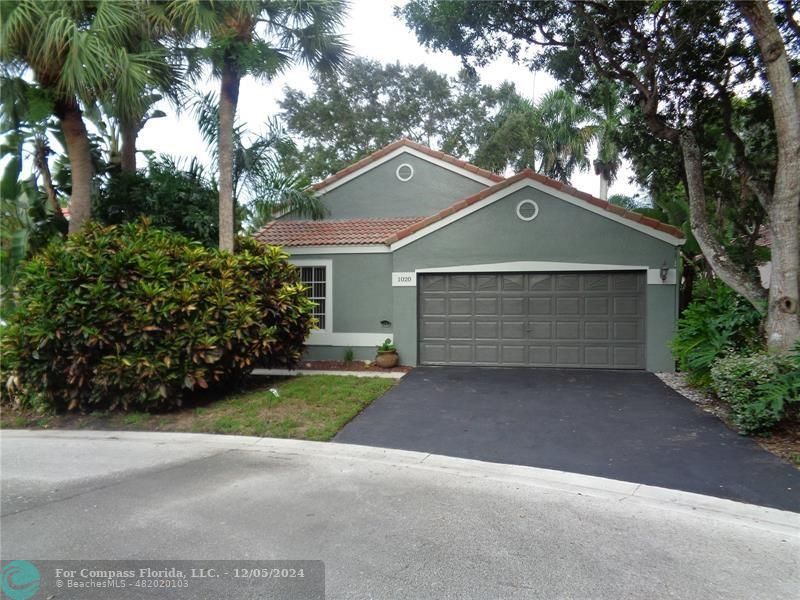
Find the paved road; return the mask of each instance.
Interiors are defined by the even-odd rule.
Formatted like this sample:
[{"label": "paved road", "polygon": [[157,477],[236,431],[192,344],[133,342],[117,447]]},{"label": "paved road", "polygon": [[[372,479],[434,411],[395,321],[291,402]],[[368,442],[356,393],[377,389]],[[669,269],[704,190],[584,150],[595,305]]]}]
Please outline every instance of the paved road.
[{"label": "paved road", "polygon": [[800,470],[764,450],[751,439],[739,435],[664,384],[652,373],[629,371],[445,367],[415,369],[343,429],[334,441],[419,451],[483,460],[548,468],[683,490],[800,512]]},{"label": "paved road", "polygon": [[3,432],[0,436],[2,476],[2,559],[318,559],[326,562],[327,598],[630,598],[735,599],[795,597],[800,586],[800,516],[793,513],[668,490],[520,466],[501,465],[425,454],[345,445],[206,435],[90,432]]}]

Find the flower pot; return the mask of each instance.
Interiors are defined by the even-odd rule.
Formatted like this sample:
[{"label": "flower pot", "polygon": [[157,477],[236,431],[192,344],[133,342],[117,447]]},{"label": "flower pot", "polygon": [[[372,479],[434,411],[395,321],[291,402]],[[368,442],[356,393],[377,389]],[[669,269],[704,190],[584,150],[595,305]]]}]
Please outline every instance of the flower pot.
[{"label": "flower pot", "polygon": [[385,368],[391,368],[396,366],[399,361],[399,357],[396,351],[392,350],[393,351],[378,351],[375,361],[378,367]]}]

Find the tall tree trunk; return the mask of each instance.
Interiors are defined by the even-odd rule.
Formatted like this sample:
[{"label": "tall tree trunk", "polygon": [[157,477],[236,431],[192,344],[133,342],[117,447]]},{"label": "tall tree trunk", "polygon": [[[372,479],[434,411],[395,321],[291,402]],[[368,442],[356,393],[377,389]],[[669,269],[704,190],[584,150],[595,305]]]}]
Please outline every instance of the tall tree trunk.
[{"label": "tall tree trunk", "polygon": [[136,172],[136,146],[139,130],[138,124],[124,123],[120,125],[121,143],[120,159],[121,157],[120,167],[122,172],[132,174]]},{"label": "tall tree trunk", "polygon": [[218,147],[219,173],[219,249],[234,252],[234,216],[233,177],[234,145],[233,136],[234,122],[238,100],[240,80],[238,65],[232,60],[226,59],[223,64],[219,105],[219,124]]},{"label": "tall tree trunk", "polygon": [[798,314],[800,299],[798,272],[800,265],[798,238],[800,231],[800,103],[793,80],[784,42],[768,3],[764,1],[746,1],[740,0],[737,4],[759,46],[761,57],[767,71],[778,149],[778,156],[775,181],[771,200],[768,206],[769,226],[772,236],[772,262],[766,330],[768,348],[779,351],[788,351],[800,338],[800,321]]},{"label": "tall tree trunk", "polygon": [[599,198],[606,201],[608,197],[609,181],[601,171],[600,176],[600,185]]},{"label": "tall tree trunk", "polygon": [[72,181],[72,192],[69,205],[69,235],[78,232],[91,216],[91,197],[93,169],[88,134],[82,116],[82,112],[75,98],[57,100],[55,104],[55,113],[59,120],[65,140],[68,157],[70,162]]},{"label": "tall tree trunk", "polygon": [[62,212],[58,200],[48,163],[48,156],[50,153],[50,149],[45,138],[36,138],[35,147],[34,161],[36,169],[42,177],[42,182],[48,203],[55,214],[60,215]]},{"label": "tall tree trunk", "polygon": [[732,260],[722,245],[718,242],[709,228],[708,221],[701,151],[693,133],[687,129],[679,132],[679,141],[682,152],[690,212],[690,219],[692,231],[708,264],[720,279],[758,308],[763,310],[764,291],[755,279]]}]

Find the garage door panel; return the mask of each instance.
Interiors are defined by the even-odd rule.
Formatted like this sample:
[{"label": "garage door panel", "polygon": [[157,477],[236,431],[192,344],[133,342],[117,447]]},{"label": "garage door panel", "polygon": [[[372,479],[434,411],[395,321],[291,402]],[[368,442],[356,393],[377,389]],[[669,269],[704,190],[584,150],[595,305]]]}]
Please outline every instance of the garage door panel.
[{"label": "garage door panel", "polygon": [[426,340],[436,339],[437,340],[443,340],[447,338],[447,322],[443,320],[422,319],[421,324],[421,339]]},{"label": "garage door panel", "polygon": [[528,278],[529,283],[527,288],[531,291],[544,292],[548,292],[552,291],[554,278],[551,274],[530,274]]},{"label": "garage door panel", "polygon": [[473,298],[469,296],[451,296],[448,300],[447,306],[449,315],[473,315]]},{"label": "garage door panel", "polygon": [[501,338],[514,340],[519,339],[524,339],[526,336],[526,326],[525,321],[515,321],[503,320],[501,328]]},{"label": "garage door panel", "polygon": [[499,352],[500,344],[477,344],[475,347],[475,361],[479,364],[499,364]]},{"label": "garage door panel", "polygon": [[451,292],[458,292],[471,291],[472,287],[473,277],[469,275],[453,275],[448,277],[448,282],[447,289]]},{"label": "garage door panel", "polygon": [[642,369],[645,362],[645,276],[639,272],[596,272],[590,273],[495,273],[436,275],[420,276],[420,318],[419,322],[420,360],[421,364],[459,364]]},{"label": "garage door panel", "polygon": [[587,340],[608,340],[610,336],[610,323],[607,321],[586,321],[584,324],[583,338]]},{"label": "garage door panel", "polygon": [[450,339],[473,339],[474,335],[473,328],[473,321],[450,321],[448,331]]},{"label": "garage door panel", "polygon": [[587,366],[602,367],[607,367],[611,366],[610,353],[611,349],[607,346],[587,346],[584,349],[584,362]]},{"label": "garage door panel", "polygon": [[521,365],[519,366],[527,365],[526,356],[526,349],[524,345],[503,344],[501,347],[501,356],[502,364],[509,365]]},{"label": "garage door panel", "polygon": [[576,321],[557,321],[555,324],[555,338],[559,340],[577,340],[581,338],[580,326],[580,322]]},{"label": "garage door panel", "polygon": [[475,314],[481,316],[494,316],[499,315],[499,307],[500,303],[498,297],[493,297],[475,296]]},{"label": "garage door panel", "polygon": [[493,291],[499,290],[499,277],[496,275],[477,275],[475,289],[480,292]]},{"label": "garage door panel", "polygon": [[566,297],[556,297],[556,313],[559,315],[579,315],[580,313],[581,298],[577,296]]},{"label": "garage door panel", "polygon": [[503,297],[501,301],[502,311],[502,316],[523,316],[527,314],[527,299],[523,297]]},{"label": "garage door panel", "polygon": [[556,366],[573,366],[577,367],[582,365],[581,346],[575,345],[556,345],[555,350],[555,358]]},{"label": "garage door panel", "polygon": [[528,347],[529,355],[529,359],[528,363],[536,365],[549,366],[553,365],[554,356],[554,350],[552,346],[548,345],[532,345]]},{"label": "garage door panel", "polygon": [[446,297],[430,296],[424,296],[421,303],[421,312],[423,316],[442,316],[447,314]]},{"label": "garage door panel", "polygon": [[531,297],[529,300],[529,315],[553,315],[554,305],[553,298],[549,297]]},{"label": "garage door panel", "polygon": [[431,364],[442,364],[448,362],[447,351],[447,345],[443,343],[420,342],[420,362]]},{"label": "garage door panel", "polygon": [[473,351],[473,347],[471,344],[451,343],[449,346],[449,359],[451,363],[471,364],[474,362]]},{"label": "garage door panel", "polygon": [[610,314],[610,303],[608,297],[588,296],[590,297],[584,297],[584,314],[587,315],[600,316],[598,315],[607,316]]},{"label": "garage door panel", "polygon": [[580,275],[576,274],[561,274],[556,276],[556,290],[561,291],[578,291],[580,288]]},{"label": "garage door panel", "polygon": [[529,339],[536,340],[550,340],[553,336],[553,323],[550,321],[540,321],[529,321],[527,330]]}]

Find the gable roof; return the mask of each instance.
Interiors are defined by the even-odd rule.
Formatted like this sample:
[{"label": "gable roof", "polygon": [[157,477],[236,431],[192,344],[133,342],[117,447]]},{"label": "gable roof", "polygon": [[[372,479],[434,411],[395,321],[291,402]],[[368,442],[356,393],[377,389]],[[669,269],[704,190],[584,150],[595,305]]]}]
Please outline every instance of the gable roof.
[{"label": "gable roof", "polygon": [[312,191],[320,192],[345,179],[352,178],[361,172],[380,164],[381,160],[391,158],[392,153],[403,150],[409,150],[421,157],[443,162],[468,176],[476,176],[481,179],[488,185],[493,182],[499,182],[505,180],[502,176],[487,170],[483,169],[452,156],[435,150],[406,138],[403,138],[384,147],[321,181],[311,186]]},{"label": "gable roof", "polygon": [[421,221],[425,217],[400,217],[402,218],[338,219],[312,221],[304,220],[279,220],[268,223],[254,236],[260,242],[290,247],[297,246],[359,245],[378,244],[386,244],[388,239],[398,232],[402,231]]},{"label": "gable roof", "polygon": [[632,212],[535,172],[531,169],[525,169],[519,173],[492,186],[457,202],[433,215],[412,224],[390,237],[387,244],[393,245],[415,234],[420,237],[438,229],[437,224],[445,225],[441,222],[451,216],[450,221],[460,218],[472,211],[465,210],[473,205],[494,196],[517,183],[527,181],[537,188],[544,187],[546,192],[555,193],[561,198],[634,228],[677,245],[683,243],[685,237],[681,229],[635,212]]}]

